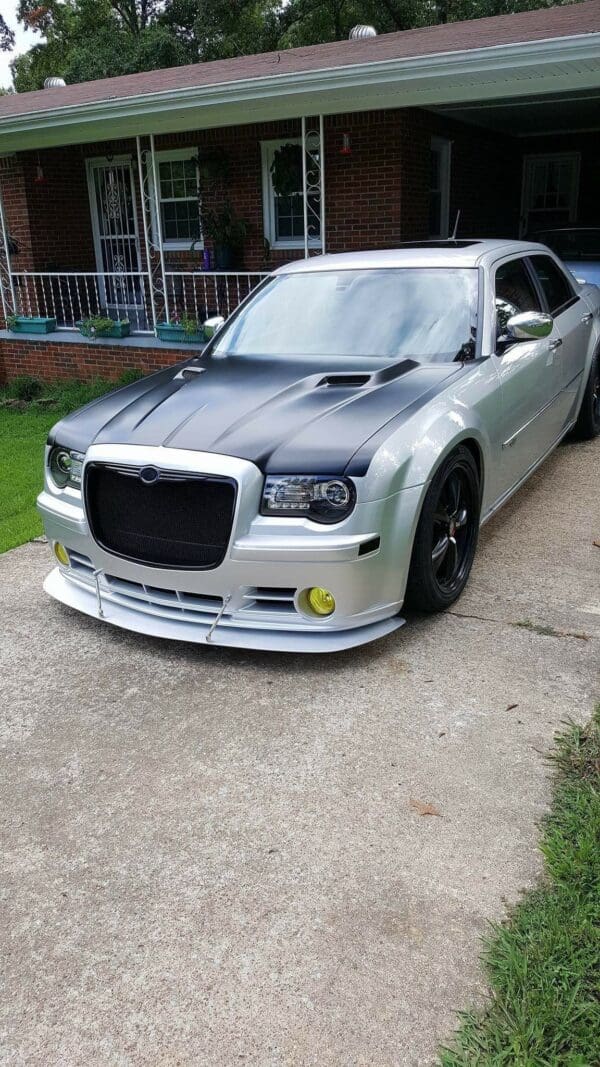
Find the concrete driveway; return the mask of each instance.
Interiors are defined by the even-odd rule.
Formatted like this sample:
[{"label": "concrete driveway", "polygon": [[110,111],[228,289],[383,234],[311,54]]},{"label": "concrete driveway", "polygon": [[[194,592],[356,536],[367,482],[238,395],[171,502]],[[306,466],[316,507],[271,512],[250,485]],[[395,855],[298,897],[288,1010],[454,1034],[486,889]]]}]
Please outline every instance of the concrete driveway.
[{"label": "concrete driveway", "polygon": [[[46,599],[40,585],[50,565],[48,547],[34,543],[0,557],[3,754],[0,803],[5,849],[3,926],[2,1063],[35,1065],[345,1065],[429,1064],[455,1024],[455,1010],[480,999],[486,988],[478,960],[481,933],[540,873],[536,824],[549,799],[548,770],[543,757],[561,720],[587,717],[600,690],[600,547],[600,443],[563,446],[485,532],[470,586],[452,614],[418,620],[376,645],[328,658],[226,652],[142,639],[82,618]],[[433,805],[441,815],[422,815],[414,801]],[[552,630],[548,635],[516,624],[527,621]]]}]

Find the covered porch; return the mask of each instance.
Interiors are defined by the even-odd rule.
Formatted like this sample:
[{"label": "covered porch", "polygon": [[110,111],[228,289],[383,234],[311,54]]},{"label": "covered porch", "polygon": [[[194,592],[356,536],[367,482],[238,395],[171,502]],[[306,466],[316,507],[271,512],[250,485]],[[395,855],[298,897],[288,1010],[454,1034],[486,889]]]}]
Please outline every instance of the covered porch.
[{"label": "covered porch", "polygon": [[[600,125],[600,67],[596,2],[390,35],[40,91],[0,101],[0,287],[5,324],[17,317],[54,319],[57,331],[44,343],[97,342],[93,319],[127,320],[135,344],[148,347],[163,328],[178,324],[192,341],[204,320],[229,314],[274,269],[291,258],[397,245],[403,241],[447,238],[458,224],[458,237],[520,237],[552,225],[597,224],[600,162],[595,146]],[[39,350],[42,338],[21,337],[18,357],[8,354],[16,336],[2,332],[4,366],[11,375],[30,342]],[[98,368],[100,357],[85,356],[79,361]],[[90,324],[91,337],[80,337],[81,322]]]},{"label": "covered porch", "polygon": [[[7,323],[15,316],[54,319],[59,331],[94,330],[93,320],[102,317],[129,323],[131,335],[152,336],[164,326],[179,324],[190,334],[208,318],[229,315],[271,270],[288,256],[320,254],[325,250],[323,115],[264,131],[288,136],[261,141],[249,130],[200,131],[179,137],[137,136],[134,140],[46,149],[3,157],[3,194],[0,202],[2,309]],[[284,164],[281,178],[289,188],[277,191],[275,167],[280,156]],[[254,174],[257,152],[260,156],[260,175]],[[262,227],[261,207],[270,230]]]}]

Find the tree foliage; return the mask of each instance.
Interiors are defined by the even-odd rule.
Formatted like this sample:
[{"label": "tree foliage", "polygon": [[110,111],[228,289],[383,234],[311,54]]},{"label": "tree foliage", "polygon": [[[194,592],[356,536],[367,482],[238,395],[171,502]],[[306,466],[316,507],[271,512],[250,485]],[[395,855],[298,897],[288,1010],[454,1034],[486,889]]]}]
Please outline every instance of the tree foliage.
[{"label": "tree foliage", "polygon": [[5,51],[11,50],[14,45],[15,41],[14,33],[5,21],[4,17],[0,13],[0,50]]},{"label": "tree foliage", "polygon": [[[287,0],[149,0],[19,0],[18,21],[40,34],[40,41],[12,63],[16,91],[41,88],[46,76],[62,76],[69,83],[153,69],[344,39],[356,23],[371,23],[380,33],[535,8],[574,0]],[[0,48],[10,50],[14,43],[14,34],[0,15]]]}]

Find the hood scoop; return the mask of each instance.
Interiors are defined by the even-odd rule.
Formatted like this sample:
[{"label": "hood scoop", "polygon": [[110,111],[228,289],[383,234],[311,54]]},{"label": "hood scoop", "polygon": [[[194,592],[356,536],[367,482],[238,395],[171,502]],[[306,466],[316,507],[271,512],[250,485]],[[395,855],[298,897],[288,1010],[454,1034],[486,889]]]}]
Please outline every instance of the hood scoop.
[{"label": "hood scoop", "polygon": [[327,386],[350,387],[360,388],[366,385],[371,381],[372,375],[367,373],[333,373],[325,376],[317,383],[317,387]]},{"label": "hood scoop", "polygon": [[405,359],[372,373],[364,372],[353,373],[349,372],[329,373],[317,382],[317,388],[322,386],[360,388],[370,385],[379,385],[393,380],[418,367],[419,363],[410,359]]},{"label": "hood scoop", "polygon": [[194,379],[201,374],[205,372],[206,368],[202,366],[187,365],[174,375],[174,380],[180,380],[189,381]]}]

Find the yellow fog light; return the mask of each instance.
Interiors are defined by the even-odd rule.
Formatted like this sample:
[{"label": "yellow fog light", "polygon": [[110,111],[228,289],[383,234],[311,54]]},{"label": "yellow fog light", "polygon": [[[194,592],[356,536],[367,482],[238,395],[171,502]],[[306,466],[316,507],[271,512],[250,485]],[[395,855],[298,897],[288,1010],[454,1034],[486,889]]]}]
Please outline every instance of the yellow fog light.
[{"label": "yellow fog light", "polygon": [[67,549],[59,542],[54,542],[53,549],[55,556],[60,564],[64,566],[70,566],[70,561]]},{"label": "yellow fog light", "polygon": [[327,616],[332,614],[335,609],[335,600],[330,591],[320,587],[312,587],[307,592],[307,600],[309,607],[314,614],[321,616]]}]

